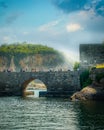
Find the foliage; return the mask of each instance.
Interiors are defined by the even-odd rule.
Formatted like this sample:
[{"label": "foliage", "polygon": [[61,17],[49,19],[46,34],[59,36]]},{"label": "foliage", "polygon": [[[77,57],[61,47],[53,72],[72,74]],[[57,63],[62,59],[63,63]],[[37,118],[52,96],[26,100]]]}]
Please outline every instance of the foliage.
[{"label": "foliage", "polygon": [[9,55],[14,55],[18,53],[27,54],[44,54],[49,53],[47,54],[55,53],[53,54],[59,53],[57,51],[50,47],[45,46],[38,44],[29,44],[25,43],[19,44],[21,43],[17,43],[15,44],[8,44],[10,45],[6,44],[2,45],[0,48],[0,55],[2,53],[11,54]]},{"label": "foliage", "polygon": [[84,70],[80,75],[80,83],[82,87],[82,88],[87,86],[91,84],[92,82],[92,81],[89,77],[89,70]]},{"label": "foliage", "polygon": [[80,67],[80,63],[79,62],[75,62],[73,69],[76,70]]},{"label": "foliage", "polygon": [[82,88],[83,88],[91,84],[92,82],[93,81],[89,78],[84,82],[83,83]]}]

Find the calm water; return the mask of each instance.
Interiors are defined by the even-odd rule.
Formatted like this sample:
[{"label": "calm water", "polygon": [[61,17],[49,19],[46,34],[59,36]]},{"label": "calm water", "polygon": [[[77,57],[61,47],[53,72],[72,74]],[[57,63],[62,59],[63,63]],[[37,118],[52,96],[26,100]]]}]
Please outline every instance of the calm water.
[{"label": "calm water", "polygon": [[102,102],[70,102],[69,100],[61,99],[47,99],[43,98],[39,99],[23,99],[19,97],[2,97],[4,98],[0,98],[0,130],[104,130],[104,103]]}]

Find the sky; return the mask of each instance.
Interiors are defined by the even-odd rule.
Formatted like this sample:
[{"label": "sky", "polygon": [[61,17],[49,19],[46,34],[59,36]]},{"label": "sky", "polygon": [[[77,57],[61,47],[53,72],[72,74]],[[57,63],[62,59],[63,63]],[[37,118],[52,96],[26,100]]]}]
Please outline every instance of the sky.
[{"label": "sky", "polygon": [[25,42],[37,44],[41,44],[49,46],[61,51],[68,57],[66,58],[71,58],[76,61],[79,60],[79,44],[94,43],[102,43],[104,40],[104,0],[0,0],[0,45],[6,43],[8,44],[18,42]]}]

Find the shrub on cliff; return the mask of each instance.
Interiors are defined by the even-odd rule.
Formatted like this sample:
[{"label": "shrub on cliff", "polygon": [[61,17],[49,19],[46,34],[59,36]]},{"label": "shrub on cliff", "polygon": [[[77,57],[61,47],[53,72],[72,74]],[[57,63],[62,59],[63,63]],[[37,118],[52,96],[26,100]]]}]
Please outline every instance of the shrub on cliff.
[{"label": "shrub on cliff", "polygon": [[0,46],[0,54],[5,53],[14,55],[18,53],[27,54],[48,54],[46,53],[50,54],[54,54],[52,53],[56,54],[59,52],[50,47],[38,44],[34,44],[28,43],[30,44],[26,43],[14,43],[16,44],[11,44],[7,45],[9,44],[4,44]]},{"label": "shrub on cliff", "polygon": [[73,69],[75,70],[75,71],[79,69],[80,65],[80,63],[79,62],[75,62],[74,65]]},{"label": "shrub on cliff", "polygon": [[89,70],[84,70],[80,75],[80,83],[82,88],[83,88],[91,84],[92,82],[92,81],[89,77],[89,73],[90,75]]}]

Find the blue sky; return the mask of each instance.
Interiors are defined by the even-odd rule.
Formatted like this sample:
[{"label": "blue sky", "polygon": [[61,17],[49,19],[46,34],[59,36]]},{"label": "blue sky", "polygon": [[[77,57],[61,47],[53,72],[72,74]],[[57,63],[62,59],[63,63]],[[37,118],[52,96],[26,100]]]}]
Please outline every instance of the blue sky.
[{"label": "blue sky", "polygon": [[0,44],[9,43],[19,42],[23,42],[25,41],[30,43],[47,45],[64,52],[65,54],[73,59],[78,60],[78,56],[79,46],[80,43],[101,43],[104,39],[104,0],[0,0]]}]

